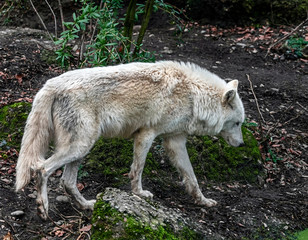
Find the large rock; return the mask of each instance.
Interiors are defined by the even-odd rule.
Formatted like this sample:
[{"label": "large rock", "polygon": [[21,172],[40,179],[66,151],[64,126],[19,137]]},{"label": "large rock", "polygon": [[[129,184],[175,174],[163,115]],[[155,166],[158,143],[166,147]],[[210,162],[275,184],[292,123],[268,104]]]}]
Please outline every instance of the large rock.
[{"label": "large rock", "polygon": [[[133,194],[114,188],[106,188],[105,192],[98,195],[97,200],[93,214],[93,224],[91,237],[93,240],[114,239],[135,239],[133,240],[143,239],[202,239],[206,236],[213,238],[210,232],[203,229],[196,223],[194,223],[177,208],[169,208],[155,202],[145,200]],[[215,236],[215,239],[220,239],[220,236]]]}]

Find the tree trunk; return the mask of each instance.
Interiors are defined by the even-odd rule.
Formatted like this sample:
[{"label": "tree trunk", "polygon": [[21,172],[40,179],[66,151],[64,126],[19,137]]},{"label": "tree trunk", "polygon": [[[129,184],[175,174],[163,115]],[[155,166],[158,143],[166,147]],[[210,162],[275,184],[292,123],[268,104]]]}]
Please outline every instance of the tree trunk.
[{"label": "tree trunk", "polygon": [[147,0],[145,8],[145,12],[143,18],[141,28],[138,37],[135,49],[134,48],[133,58],[135,58],[139,52],[140,48],[141,45],[147,28],[150,18],[153,9],[154,1],[155,0]]},{"label": "tree trunk", "polygon": [[132,36],[133,28],[135,20],[135,16],[136,6],[137,0],[131,0],[128,7],[126,14],[124,25],[124,30],[123,35],[128,38],[125,44],[128,51],[129,52],[131,45],[132,40]]}]

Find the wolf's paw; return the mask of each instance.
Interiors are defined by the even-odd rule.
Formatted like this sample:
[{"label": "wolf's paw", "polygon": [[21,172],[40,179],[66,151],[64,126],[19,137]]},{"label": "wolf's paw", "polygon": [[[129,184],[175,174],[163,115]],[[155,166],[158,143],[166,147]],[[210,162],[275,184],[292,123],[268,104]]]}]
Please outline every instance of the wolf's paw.
[{"label": "wolf's paw", "polygon": [[38,201],[37,204],[37,213],[38,215],[41,219],[46,221],[48,217],[48,214],[42,203]]},{"label": "wolf's paw", "polygon": [[140,190],[142,191],[135,192],[135,194],[143,198],[153,199],[153,195],[150,191],[144,190]]},{"label": "wolf's paw", "polygon": [[196,204],[201,205],[203,205],[207,207],[212,207],[218,204],[217,203],[215,200],[206,198],[202,198],[201,200],[196,202]]},{"label": "wolf's paw", "polygon": [[96,200],[90,200],[86,201],[82,203],[77,203],[77,206],[78,204],[80,208],[84,210],[88,209],[90,210],[94,210],[94,205],[96,202]]}]

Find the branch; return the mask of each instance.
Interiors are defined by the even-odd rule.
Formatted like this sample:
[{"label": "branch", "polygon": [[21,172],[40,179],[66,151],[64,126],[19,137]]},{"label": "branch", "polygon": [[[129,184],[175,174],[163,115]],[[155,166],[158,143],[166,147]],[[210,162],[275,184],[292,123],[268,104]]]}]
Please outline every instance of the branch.
[{"label": "branch", "polygon": [[51,40],[54,42],[53,38],[47,28],[45,24],[44,23],[44,22],[39,14],[32,1],[33,0],[30,0],[30,3],[32,7],[36,13],[40,20],[45,30],[45,32],[46,30]]},{"label": "branch", "polygon": [[258,108],[259,115],[263,122],[265,122],[264,118],[263,117],[259,107],[258,100],[253,89],[253,85],[250,79],[250,76],[247,74],[246,73],[247,78],[250,83],[250,88],[253,94],[254,98],[256,102],[257,110]]},{"label": "branch", "polygon": [[308,18],[307,16],[306,20],[305,20],[296,27],[289,33],[278,40],[274,43],[269,46],[271,47],[269,47],[265,56],[265,58],[267,57],[273,47],[277,45],[279,43],[283,41],[288,38],[288,37],[292,35],[299,30],[302,26],[308,22]]},{"label": "branch", "polygon": [[142,22],[140,31],[137,39],[136,46],[133,53],[133,58],[135,58],[139,52],[140,51],[140,47],[142,43],[146,30],[148,26],[149,21],[152,13],[154,2],[154,0],[147,0],[145,7],[145,11]]},{"label": "branch", "polygon": [[298,102],[296,102],[297,104],[307,112],[308,112],[308,109],[303,106]]},{"label": "branch", "polygon": [[137,0],[131,0],[128,7],[124,23],[124,29],[123,34],[127,39],[127,41],[125,43],[127,49],[130,50],[132,38],[133,31],[133,27],[135,22],[135,16]]},{"label": "branch", "polygon": [[57,19],[55,14],[48,1],[46,0],[45,1],[49,8],[54,18],[55,28],[55,35],[57,39]]},{"label": "branch", "polygon": [[59,7],[61,19],[62,31],[64,32],[65,31],[64,20],[63,12],[61,0],[58,0]]}]

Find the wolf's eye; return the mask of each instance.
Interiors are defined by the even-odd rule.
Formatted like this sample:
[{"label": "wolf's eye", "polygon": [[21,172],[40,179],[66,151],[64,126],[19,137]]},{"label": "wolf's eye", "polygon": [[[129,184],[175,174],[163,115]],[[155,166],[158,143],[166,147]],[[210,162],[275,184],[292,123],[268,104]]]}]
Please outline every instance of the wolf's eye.
[{"label": "wolf's eye", "polygon": [[239,126],[240,124],[240,122],[236,122],[236,126]]}]

